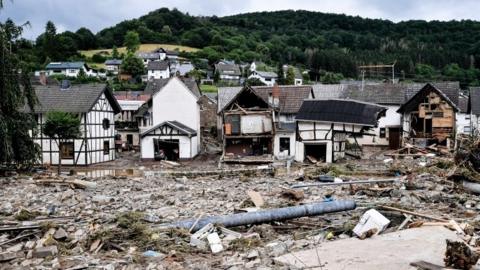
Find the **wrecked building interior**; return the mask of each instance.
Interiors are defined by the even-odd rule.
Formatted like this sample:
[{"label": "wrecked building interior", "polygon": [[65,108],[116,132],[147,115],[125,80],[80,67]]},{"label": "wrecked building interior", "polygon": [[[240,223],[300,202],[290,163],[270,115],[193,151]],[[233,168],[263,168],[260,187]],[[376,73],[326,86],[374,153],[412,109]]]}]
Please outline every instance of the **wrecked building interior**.
[{"label": "wrecked building interior", "polygon": [[433,145],[444,146],[448,148],[453,147],[453,141],[455,138],[455,129],[456,125],[455,116],[458,109],[456,105],[445,95],[431,84],[428,84],[423,88],[406,103],[397,110],[403,114],[403,119],[404,139],[410,139],[413,144],[425,146]]},{"label": "wrecked building interior", "polygon": [[234,162],[237,161],[250,162],[272,161],[273,148],[274,126],[273,121],[274,113],[272,108],[250,88],[246,87],[236,95],[221,113],[223,118],[223,142],[224,140],[223,159],[226,162]]}]

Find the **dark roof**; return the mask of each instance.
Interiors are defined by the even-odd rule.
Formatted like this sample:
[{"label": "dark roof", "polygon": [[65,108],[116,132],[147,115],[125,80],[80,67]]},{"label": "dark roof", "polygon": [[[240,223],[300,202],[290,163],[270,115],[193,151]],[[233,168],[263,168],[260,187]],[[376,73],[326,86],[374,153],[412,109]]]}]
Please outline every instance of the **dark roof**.
[{"label": "dark roof", "polygon": [[480,87],[471,87],[470,90],[470,109],[472,114],[476,115],[480,115]]},{"label": "dark roof", "polygon": [[296,118],[299,121],[308,121],[331,122],[336,123],[357,124],[367,126],[376,126],[378,120],[387,109],[387,108],[374,104],[350,100],[344,100],[335,99],[331,100],[305,100]]},{"label": "dark roof", "polygon": [[241,74],[241,72],[239,66],[235,64],[216,64],[215,67],[216,72],[218,72],[221,74],[236,76],[240,76]]},{"label": "dark roof", "polygon": [[[430,91],[434,91],[439,95],[449,104],[453,107],[455,111],[460,111],[456,103],[449,98],[452,97],[458,103],[459,90],[456,90],[457,94],[455,95],[455,89],[448,87],[444,88],[445,92],[437,88],[434,84],[427,83],[423,88],[418,91],[405,103],[396,111],[400,113],[405,112],[409,112],[417,109],[419,103],[423,101]],[[444,92],[451,94],[448,95]]]},{"label": "dark roof", "polygon": [[[304,100],[309,98],[312,88],[311,86],[278,86],[280,90],[279,105],[279,112],[281,113],[294,114],[298,112]],[[259,86],[257,87],[252,87],[255,92],[263,99],[269,104],[269,97],[271,94],[274,87]]]},{"label": "dark roof", "polygon": [[197,134],[195,130],[177,121],[166,121],[153,127],[148,130],[147,130],[141,134],[141,138],[161,127],[166,126],[164,125],[169,126],[174,129],[178,130],[181,135],[194,136],[198,135]]},{"label": "dark roof", "polygon": [[267,79],[270,78],[278,78],[278,76],[275,72],[263,71],[255,71],[251,73],[257,73],[260,77],[267,78]]},{"label": "dark roof", "polygon": [[[106,86],[105,84],[83,84],[81,85],[72,85],[69,89],[63,90],[57,85],[48,85],[44,86],[42,85],[34,86],[35,92],[39,103],[34,108],[36,113],[43,113],[51,111],[58,111],[76,113],[89,112],[103,92],[109,101],[115,113],[121,112],[121,108],[111,92]],[[25,112],[29,110],[24,107]]]},{"label": "dark roof", "polygon": [[168,61],[152,61],[148,63],[148,70],[167,70],[169,68],[169,64]]},{"label": "dark roof", "polygon": [[86,64],[83,62],[50,62],[46,67],[46,69],[80,69]]},{"label": "dark roof", "polygon": [[149,102],[145,102],[145,103],[141,105],[135,113],[134,116],[136,118],[143,118],[148,111],[149,107]]},{"label": "dark roof", "polygon": [[[401,83],[397,84],[385,83],[365,83],[362,88],[362,83],[343,83],[345,84],[328,85],[318,84],[313,86],[315,99],[329,99],[333,98],[344,99],[352,99],[372,103],[387,105],[401,105],[405,103],[426,85],[425,83]],[[433,82],[432,85],[445,94],[454,104],[458,105],[459,100],[460,88],[459,82]]]},{"label": "dark roof", "polygon": [[110,60],[106,60],[104,64],[107,65],[120,65],[122,64],[122,60],[118,59],[108,59]]},{"label": "dark roof", "polygon": [[461,113],[467,113],[469,108],[469,100],[468,96],[461,94],[460,94],[458,98],[458,107]]},{"label": "dark roof", "polygon": [[200,90],[195,80],[190,78],[170,77],[172,78],[164,79],[155,79],[148,81],[147,85],[144,92],[147,94],[151,94],[152,96],[162,90],[169,81],[174,78],[177,78],[183,82],[186,86],[197,98],[198,99],[201,95]]}]

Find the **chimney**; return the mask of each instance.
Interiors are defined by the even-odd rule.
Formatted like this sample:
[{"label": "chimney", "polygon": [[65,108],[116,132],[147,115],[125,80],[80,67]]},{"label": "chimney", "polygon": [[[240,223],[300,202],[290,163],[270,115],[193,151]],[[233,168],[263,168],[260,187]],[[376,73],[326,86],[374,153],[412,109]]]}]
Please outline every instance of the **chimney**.
[{"label": "chimney", "polygon": [[39,80],[40,84],[45,86],[46,84],[47,86],[47,78],[46,73],[45,71],[41,71],[39,74]]},{"label": "chimney", "polygon": [[272,90],[272,104],[275,108],[279,106],[280,90],[279,85],[275,83]]},{"label": "chimney", "polygon": [[62,80],[61,83],[61,90],[68,90],[70,88],[71,84],[69,80]]}]

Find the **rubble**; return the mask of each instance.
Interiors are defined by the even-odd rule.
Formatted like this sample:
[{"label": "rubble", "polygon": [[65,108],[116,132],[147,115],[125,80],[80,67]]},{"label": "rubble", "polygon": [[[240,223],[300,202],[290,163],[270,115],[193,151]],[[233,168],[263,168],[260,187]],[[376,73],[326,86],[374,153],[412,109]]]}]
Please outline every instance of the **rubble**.
[{"label": "rubble", "polygon": [[[282,266],[277,257],[318,248],[324,253],[320,258],[322,264],[334,269],[333,259],[349,261],[348,252],[339,254],[338,250],[349,250],[365,262],[364,270],[390,256],[402,265],[394,269],[408,269],[410,264],[432,264],[444,267],[443,256],[447,247],[445,239],[465,242],[476,254],[480,246],[480,198],[463,187],[464,178],[456,178],[460,166],[446,154],[429,149],[422,152],[411,149],[412,157],[403,152],[384,163],[385,155],[379,153],[372,160],[355,160],[333,165],[301,165],[293,163],[289,169],[281,168],[233,165],[218,170],[216,162],[202,162],[197,166],[155,164],[141,170],[144,175],[91,177],[84,174],[57,177],[43,173],[39,175],[16,175],[0,179],[0,268],[14,269],[29,268],[49,269],[53,268],[148,269],[185,268],[208,269],[286,269],[290,267],[306,267],[302,264]],[[368,229],[355,228],[362,220],[364,213],[373,210],[390,222],[386,228],[381,221],[374,234]],[[423,232],[413,234],[408,247],[395,247],[396,241],[386,241],[399,235],[410,234],[410,230]],[[265,213],[276,213],[292,207],[303,210],[292,216],[277,218]],[[349,211],[332,211],[331,207],[346,201],[355,201],[356,207],[348,207]],[[256,217],[237,224],[224,223],[232,217]],[[328,205],[329,212],[310,212],[312,205]],[[414,256],[402,254],[390,255],[399,249],[418,254]],[[423,250],[436,253],[433,257],[418,256]],[[319,267],[317,256],[315,251],[309,255],[315,262],[312,266]],[[179,228],[168,227],[164,224],[178,224],[183,221],[189,221]],[[370,231],[370,238],[362,240],[357,239],[366,231]],[[327,247],[334,247],[338,254],[329,254]],[[221,221],[212,218],[224,217]],[[424,168],[419,162],[426,162]],[[312,188],[294,186],[305,185]]]}]

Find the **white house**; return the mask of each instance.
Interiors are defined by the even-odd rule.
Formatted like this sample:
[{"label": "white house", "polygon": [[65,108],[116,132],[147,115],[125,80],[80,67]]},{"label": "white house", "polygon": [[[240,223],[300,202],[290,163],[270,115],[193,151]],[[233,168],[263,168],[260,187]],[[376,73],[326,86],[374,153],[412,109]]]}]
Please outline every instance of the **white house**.
[{"label": "white house", "polygon": [[183,80],[177,77],[173,77],[169,79],[156,80],[148,83],[152,85],[148,88],[152,91],[152,97],[145,105],[140,108],[141,113],[136,113],[140,123],[141,143],[141,156],[143,160],[151,160],[165,158],[170,160],[187,159],[193,158],[199,153],[200,147],[200,106],[198,102],[201,95],[199,89],[194,80],[186,79]]},{"label": "white house", "polygon": [[147,67],[150,62],[155,61],[164,61],[166,58],[166,53],[162,52],[158,52],[154,51],[155,52],[137,52],[136,55],[139,58],[143,61],[145,67]]},{"label": "white house", "polygon": [[116,59],[109,59],[111,60],[106,60],[104,64],[105,64],[105,69],[110,72],[114,74],[118,74],[120,69],[121,63],[122,65],[122,60]]},{"label": "white house", "polygon": [[223,61],[221,61],[213,67],[215,67],[215,74],[218,74],[219,78],[222,82],[232,84],[237,86],[240,82],[241,76],[242,74],[239,65],[235,64],[230,64]]},{"label": "white house", "polygon": [[361,135],[368,129],[376,126],[379,118],[384,115],[386,108],[378,105],[350,100],[340,100],[305,100],[296,117],[297,127],[297,136],[295,160],[301,162],[307,159],[312,161],[314,160],[327,163],[331,163],[337,161],[345,156],[345,148],[348,135]]},{"label": "white house", "polygon": [[157,79],[165,79],[170,78],[170,69],[169,62],[165,61],[153,61],[148,63],[147,72],[147,74],[148,80]]},{"label": "white house", "polygon": [[275,72],[257,71],[253,71],[249,77],[247,78],[250,79],[257,79],[267,86],[273,86],[277,82],[278,76]]},{"label": "white house", "polygon": [[[65,81],[60,85],[39,85],[35,86],[35,91],[38,99],[38,103],[35,107],[35,116],[37,120],[39,129],[34,141],[40,146],[41,152],[40,163],[47,164],[57,165],[61,158],[62,164],[69,165],[88,165],[115,160],[115,146],[114,142],[115,128],[114,117],[121,109],[114,97],[105,84],[71,85]],[[47,119],[47,113],[51,111],[57,111],[68,112],[77,115],[81,120],[81,134],[80,138],[57,145],[55,141],[47,137],[43,133],[43,125]]]},{"label": "white house", "polygon": [[97,77],[98,75],[97,71],[93,69],[88,67],[84,62],[50,62],[46,67],[46,71],[48,76],[55,75],[63,75],[67,77],[75,77],[75,79],[79,75],[81,70],[83,70],[86,75],[89,76],[93,77]]}]

